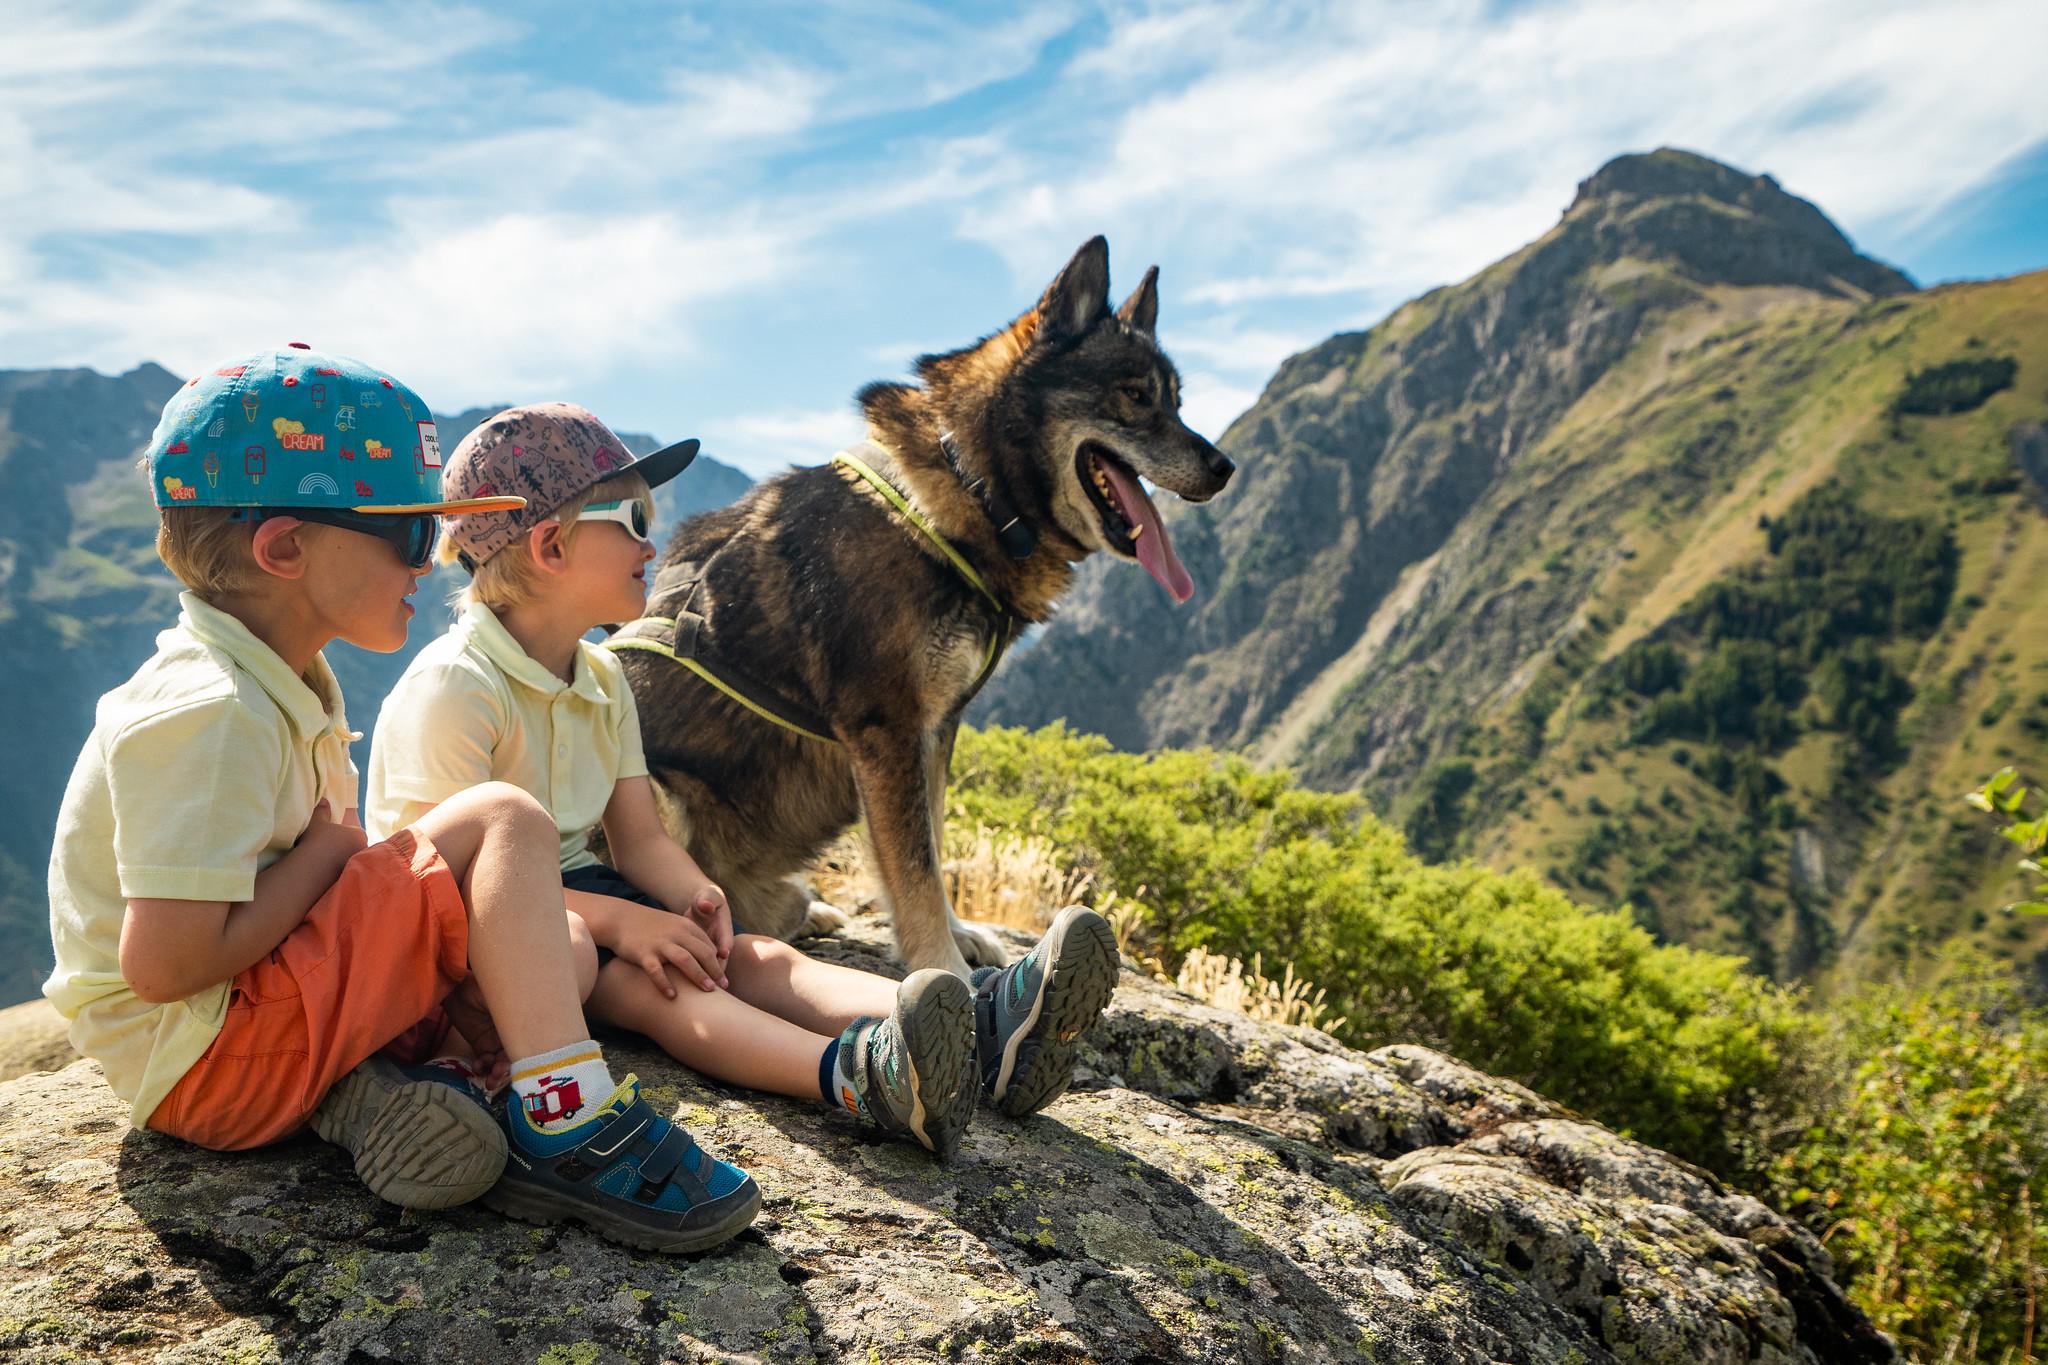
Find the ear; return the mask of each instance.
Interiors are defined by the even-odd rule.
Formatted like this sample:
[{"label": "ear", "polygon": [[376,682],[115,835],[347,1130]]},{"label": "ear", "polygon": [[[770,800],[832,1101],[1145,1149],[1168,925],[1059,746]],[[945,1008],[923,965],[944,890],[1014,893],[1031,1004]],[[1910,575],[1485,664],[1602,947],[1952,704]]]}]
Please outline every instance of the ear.
[{"label": "ear", "polygon": [[264,573],[284,579],[297,580],[305,574],[307,565],[304,546],[297,533],[307,525],[296,517],[269,517],[258,525],[252,536],[252,550],[257,567]]},{"label": "ear", "polygon": [[1157,315],[1158,301],[1157,287],[1158,267],[1154,265],[1148,269],[1140,284],[1117,311],[1117,317],[1137,331],[1149,336],[1154,333]]},{"label": "ear", "polygon": [[544,573],[558,575],[565,570],[568,550],[568,531],[557,518],[549,517],[532,527],[526,537],[527,548],[533,562]]},{"label": "ear", "polygon": [[1057,338],[1077,337],[1108,311],[1109,267],[1107,241],[1099,234],[1083,245],[1047,289],[1036,310],[1040,331]]}]

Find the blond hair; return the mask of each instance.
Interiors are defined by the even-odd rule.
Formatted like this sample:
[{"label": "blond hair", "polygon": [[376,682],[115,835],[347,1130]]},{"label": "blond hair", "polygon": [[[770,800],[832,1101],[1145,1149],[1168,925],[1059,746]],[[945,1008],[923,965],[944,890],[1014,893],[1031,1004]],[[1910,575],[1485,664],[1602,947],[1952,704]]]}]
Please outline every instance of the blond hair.
[{"label": "blond hair", "polygon": [[[530,603],[539,595],[545,581],[531,554],[530,528],[475,567],[470,583],[457,594],[456,601],[464,605],[475,603],[500,611]],[[581,512],[591,503],[636,500],[644,505],[650,524],[653,516],[652,491],[641,474],[630,469],[589,488],[547,514],[562,525],[565,544],[572,546]],[[436,555],[443,564],[455,562],[460,551],[450,537],[442,537]]]},{"label": "blond hair", "polygon": [[254,524],[235,507],[162,507],[156,542],[157,554],[174,575],[201,599],[211,602],[247,588],[258,576],[252,552]]}]

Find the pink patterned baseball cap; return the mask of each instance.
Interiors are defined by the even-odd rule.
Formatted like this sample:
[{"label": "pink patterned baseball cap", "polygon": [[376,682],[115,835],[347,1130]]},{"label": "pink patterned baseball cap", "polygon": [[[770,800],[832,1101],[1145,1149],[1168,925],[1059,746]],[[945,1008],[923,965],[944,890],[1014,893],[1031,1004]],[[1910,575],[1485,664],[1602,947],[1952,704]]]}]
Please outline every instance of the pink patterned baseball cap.
[{"label": "pink patterned baseball cap", "polygon": [[554,402],[510,408],[482,422],[456,446],[442,473],[444,492],[450,500],[512,495],[526,498],[522,508],[447,516],[443,525],[468,566],[482,563],[588,489],[630,469],[656,487],[682,471],[696,455],[700,442],[691,438],[637,459],[608,427],[591,412],[573,404]]}]

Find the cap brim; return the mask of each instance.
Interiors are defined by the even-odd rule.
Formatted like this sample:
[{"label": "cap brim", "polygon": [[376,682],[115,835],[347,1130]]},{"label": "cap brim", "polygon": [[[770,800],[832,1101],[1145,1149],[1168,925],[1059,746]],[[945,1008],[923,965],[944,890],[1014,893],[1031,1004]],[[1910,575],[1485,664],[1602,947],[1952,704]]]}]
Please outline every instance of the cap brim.
[{"label": "cap brim", "polygon": [[517,510],[527,506],[527,499],[517,496],[498,496],[485,498],[402,505],[367,505],[355,507],[349,510],[362,513],[395,515],[429,513],[440,515],[452,515],[476,512],[492,512]]},{"label": "cap brim", "polygon": [[679,474],[693,461],[700,447],[699,439],[690,438],[663,448],[646,457],[634,460],[628,469],[642,476],[650,488],[657,487]]}]

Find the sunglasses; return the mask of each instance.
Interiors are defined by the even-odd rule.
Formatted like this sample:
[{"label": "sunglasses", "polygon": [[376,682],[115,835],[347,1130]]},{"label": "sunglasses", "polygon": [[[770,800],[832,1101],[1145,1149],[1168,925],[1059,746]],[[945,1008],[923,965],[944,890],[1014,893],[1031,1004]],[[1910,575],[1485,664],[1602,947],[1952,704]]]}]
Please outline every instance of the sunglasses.
[{"label": "sunglasses", "polygon": [[607,521],[616,523],[628,529],[635,538],[644,541],[650,537],[645,501],[636,498],[588,504],[579,515],[579,521]]},{"label": "sunglasses", "polygon": [[439,517],[430,513],[390,514],[359,513],[341,509],[294,507],[257,507],[246,509],[243,518],[260,523],[274,517],[289,517],[303,522],[323,524],[371,535],[392,545],[409,569],[424,569],[430,565],[439,530]]}]

